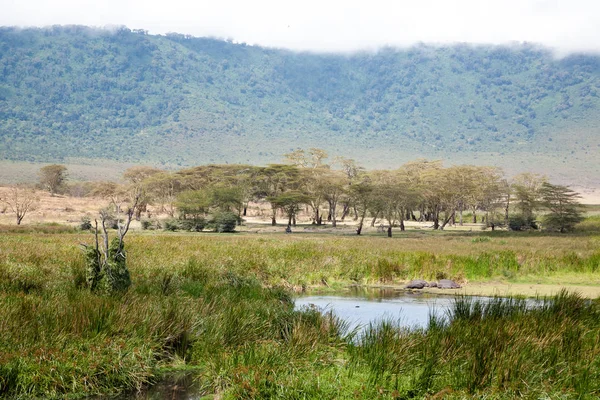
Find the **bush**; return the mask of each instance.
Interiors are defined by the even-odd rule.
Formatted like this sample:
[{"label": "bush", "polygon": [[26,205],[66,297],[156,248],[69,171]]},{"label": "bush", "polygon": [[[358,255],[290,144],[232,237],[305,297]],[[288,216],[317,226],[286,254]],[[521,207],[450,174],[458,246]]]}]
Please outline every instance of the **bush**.
[{"label": "bush", "polygon": [[229,232],[234,232],[236,225],[241,219],[235,213],[229,212],[221,212],[213,215],[211,222],[211,224],[216,232],[222,232],[220,233]]},{"label": "bush", "polygon": [[146,219],[142,219],[144,220],[141,220],[141,228],[144,230],[150,230],[161,229],[161,225],[159,220]]},{"label": "bush", "polygon": [[525,217],[519,214],[520,215],[514,215],[510,216],[508,224],[510,230],[515,231],[521,231],[533,229],[538,229],[537,223],[533,217]]},{"label": "bush", "polygon": [[206,227],[207,223],[206,219],[202,217],[196,217],[194,218],[181,220],[180,223],[181,229],[194,232],[200,232]]},{"label": "bush", "polygon": [[178,230],[181,229],[181,221],[177,219],[169,219],[164,221],[163,228],[166,231],[171,231],[173,232]]},{"label": "bush", "polygon": [[90,217],[86,216],[81,219],[81,220],[79,228],[83,231],[92,229],[92,226]]}]

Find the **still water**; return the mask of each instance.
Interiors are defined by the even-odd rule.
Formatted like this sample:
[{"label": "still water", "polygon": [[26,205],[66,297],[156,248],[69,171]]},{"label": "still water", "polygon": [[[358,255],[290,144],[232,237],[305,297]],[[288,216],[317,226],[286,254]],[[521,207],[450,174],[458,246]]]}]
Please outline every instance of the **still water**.
[{"label": "still water", "polygon": [[431,314],[445,318],[448,308],[454,300],[454,296],[429,295],[425,293],[414,293],[382,289],[368,290],[355,289],[341,294],[330,295],[332,294],[302,296],[297,298],[295,303],[297,310],[306,307],[316,307],[320,310],[326,312],[331,310],[336,315],[348,323],[350,329],[365,327],[370,323],[385,319],[394,321],[405,327],[416,328],[426,328]]}]

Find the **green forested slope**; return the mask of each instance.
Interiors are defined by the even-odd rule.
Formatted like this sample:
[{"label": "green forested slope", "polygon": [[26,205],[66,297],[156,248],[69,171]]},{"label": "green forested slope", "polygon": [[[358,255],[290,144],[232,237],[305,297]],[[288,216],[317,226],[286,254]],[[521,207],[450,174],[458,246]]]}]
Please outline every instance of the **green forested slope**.
[{"label": "green forested slope", "polygon": [[212,162],[240,162],[263,163],[278,161],[285,152],[297,147],[322,147],[334,153],[361,158],[365,166],[394,166],[417,156],[464,160],[493,158],[510,165],[516,159],[548,160],[547,168],[593,163],[600,148],[600,57],[583,54],[556,60],[548,50],[526,45],[511,47],[473,47],[464,45],[448,47],[419,46],[408,49],[384,49],[378,52],[337,55],[297,53],[180,35],[154,36],[126,29],[111,32],[81,27],[58,27],[46,29],[26,29],[0,28],[0,159],[59,162],[75,159],[100,159],[170,165],[194,165]]}]

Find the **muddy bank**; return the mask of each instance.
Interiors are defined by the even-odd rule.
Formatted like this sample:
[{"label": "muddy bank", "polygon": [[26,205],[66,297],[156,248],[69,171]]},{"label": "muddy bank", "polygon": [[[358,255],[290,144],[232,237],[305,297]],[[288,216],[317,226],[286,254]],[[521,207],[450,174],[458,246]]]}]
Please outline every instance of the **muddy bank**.
[{"label": "muddy bank", "polygon": [[[465,284],[459,289],[448,289],[426,288],[419,290],[410,290],[414,292],[421,292],[435,294],[452,295],[495,296],[524,296],[528,297],[545,296],[552,296],[565,289],[571,292],[578,292],[583,298],[595,299],[600,297],[600,286],[576,285],[543,284],[523,283],[512,283],[492,282],[480,283],[475,282]],[[404,285],[373,285],[373,287],[385,288],[391,290],[405,291]]]}]

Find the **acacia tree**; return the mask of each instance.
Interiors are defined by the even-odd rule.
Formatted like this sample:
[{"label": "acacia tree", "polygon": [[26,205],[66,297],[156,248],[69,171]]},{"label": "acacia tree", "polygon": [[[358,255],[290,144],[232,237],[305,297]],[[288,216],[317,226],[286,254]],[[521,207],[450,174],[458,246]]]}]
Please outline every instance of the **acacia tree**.
[{"label": "acacia tree", "polygon": [[207,216],[212,202],[211,193],[206,190],[190,190],[179,193],[174,204],[178,210],[182,219],[198,220],[203,219]]},{"label": "acacia tree", "polygon": [[407,213],[416,204],[418,197],[414,190],[410,187],[404,170],[400,169],[395,171],[378,171],[372,175],[374,183],[374,191],[371,197],[371,204],[377,208],[388,223],[387,236],[392,238],[392,228],[395,224],[400,226],[401,231],[405,230],[404,220]]},{"label": "acacia tree", "polygon": [[149,178],[154,175],[159,174],[164,171],[151,167],[145,166],[136,166],[128,169],[123,173],[123,177],[132,187],[136,187],[141,193],[139,201],[135,209],[134,215],[136,220],[140,221],[142,212],[147,211],[147,207],[150,199],[146,193],[145,188],[142,184],[144,180]]},{"label": "acacia tree", "polygon": [[576,224],[583,220],[579,202],[580,195],[565,186],[551,184],[544,181],[540,190],[541,204],[550,211],[544,218],[545,228],[549,230],[555,230],[563,233],[572,230]]},{"label": "acacia tree", "polygon": [[65,183],[67,178],[67,168],[63,165],[53,164],[40,168],[39,173],[39,182],[42,187],[50,192],[51,196],[55,195]]},{"label": "acacia tree", "polygon": [[38,199],[37,198],[33,189],[17,186],[13,186],[8,189],[7,193],[0,198],[0,202],[6,205],[16,216],[16,224],[20,225],[23,219],[28,212],[34,209]]},{"label": "acacia tree", "polygon": [[159,205],[159,212],[166,212],[170,217],[174,217],[175,211],[175,203],[177,195],[181,190],[181,184],[180,179],[177,175],[166,172],[162,172],[153,175],[143,180],[142,185],[147,196],[153,203]]},{"label": "acacia tree", "polygon": [[357,235],[361,235],[365,218],[372,204],[374,187],[369,177],[365,175],[365,177],[351,186],[349,190],[349,196],[359,216],[358,221],[358,226],[356,230]]},{"label": "acacia tree", "polygon": [[442,166],[442,162],[438,160],[434,161],[419,159],[405,164],[401,167],[407,180],[408,184],[418,196],[419,202],[417,206],[419,210],[419,221],[433,221],[435,230],[439,227],[440,196],[437,190],[439,183],[439,177]]},{"label": "acacia tree", "polygon": [[329,206],[329,211],[328,220],[331,220],[333,228],[337,226],[336,216],[337,212],[337,206],[339,202],[344,200],[347,194],[347,184],[344,175],[337,171],[331,171],[324,177],[323,184],[323,188],[324,198],[327,202]]},{"label": "acacia tree", "polygon": [[[364,168],[359,165],[354,159],[350,159],[343,157],[337,156],[334,163],[340,166],[342,172],[346,175],[348,182],[349,188],[353,184],[359,179],[360,175],[364,173]],[[357,209],[355,204],[352,204],[352,197],[346,196],[343,203],[343,207],[342,214],[340,220],[343,221],[350,211],[350,208],[353,207],[355,216],[353,220],[357,220],[359,218]]]},{"label": "acacia tree", "polygon": [[543,184],[547,181],[546,177],[538,174],[528,173],[523,173],[514,177],[511,187],[515,206],[518,212],[515,220],[510,222],[511,229],[521,230],[522,229],[536,228],[534,212],[540,207],[540,191]]},{"label": "acacia tree", "polygon": [[275,197],[269,198],[268,200],[271,204],[276,206],[284,212],[288,219],[288,226],[292,225],[296,226],[296,214],[300,211],[303,204],[307,204],[309,200],[309,197],[302,193],[298,191],[289,191],[282,193]]},{"label": "acacia tree", "polygon": [[327,174],[331,166],[324,161],[329,157],[326,151],[318,148],[311,148],[307,151],[299,149],[284,155],[285,161],[290,163],[298,167],[300,173],[299,182],[309,199],[307,204],[313,209],[313,224],[322,225],[322,218],[320,214],[320,209],[321,205],[325,199],[325,190],[327,183]]},{"label": "acacia tree", "polygon": [[328,158],[328,154],[325,150],[317,148],[311,148],[307,151],[302,149],[298,149],[290,153],[284,154],[284,160],[298,167],[303,168],[315,169],[320,168],[325,168],[329,169],[331,167],[329,165],[324,163],[324,160]]},{"label": "acacia tree", "polygon": [[272,212],[271,223],[274,227],[276,224],[276,214],[280,207],[276,202],[271,201],[286,191],[293,190],[297,186],[298,170],[295,166],[280,164],[272,164],[261,169],[258,175],[257,189],[256,196],[259,198],[265,198],[270,203]]}]

